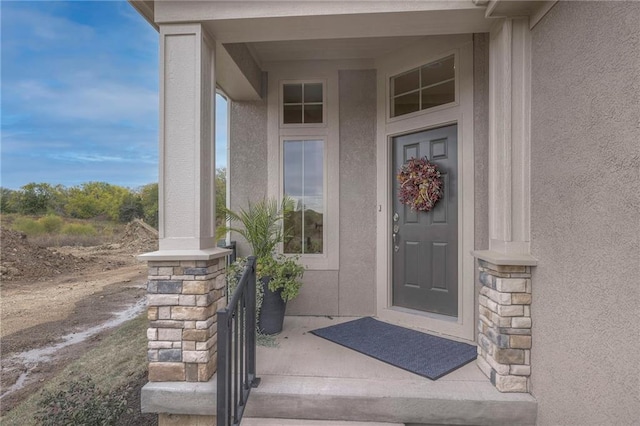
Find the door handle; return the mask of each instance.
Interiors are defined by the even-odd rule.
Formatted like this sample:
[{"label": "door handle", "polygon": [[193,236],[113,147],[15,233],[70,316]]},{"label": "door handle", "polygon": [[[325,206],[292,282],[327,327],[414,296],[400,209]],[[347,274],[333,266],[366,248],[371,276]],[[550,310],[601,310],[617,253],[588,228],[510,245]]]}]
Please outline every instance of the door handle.
[{"label": "door handle", "polygon": [[397,252],[399,251],[399,247],[397,244],[397,234],[399,230],[398,222],[399,220],[399,216],[397,212],[396,211],[393,215],[393,220],[394,224],[393,227],[392,240],[393,238],[394,251]]}]

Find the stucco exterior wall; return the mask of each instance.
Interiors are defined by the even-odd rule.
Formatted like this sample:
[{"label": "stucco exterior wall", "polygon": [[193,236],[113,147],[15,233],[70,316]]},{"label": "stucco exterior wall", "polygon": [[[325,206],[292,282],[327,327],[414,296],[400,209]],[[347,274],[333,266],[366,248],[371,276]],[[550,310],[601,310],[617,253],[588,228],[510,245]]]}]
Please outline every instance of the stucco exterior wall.
[{"label": "stucco exterior wall", "polygon": [[[266,161],[267,155],[267,106],[266,101],[256,101],[254,102],[230,102],[229,144],[230,148],[229,157],[230,207],[233,211],[242,208],[246,208],[250,200],[254,202],[266,197],[267,167]],[[233,234],[232,239],[237,240],[239,256],[247,256],[250,252],[250,248],[243,239]]]},{"label": "stucco exterior wall", "polygon": [[[301,295],[288,304],[287,315],[373,315],[375,311],[375,200],[376,171],[370,166],[375,164],[376,121],[376,74],[374,70],[351,70],[339,72],[340,132],[340,269],[336,271],[306,271]],[[266,195],[267,169],[267,102],[256,102],[232,102],[230,112],[230,164],[231,208],[236,209],[247,206],[248,200],[258,200]],[[234,237],[238,242],[238,254],[244,256],[250,252],[249,247],[239,238]]]},{"label": "stucco exterior wall", "polygon": [[340,249],[341,257],[339,282],[340,288],[339,311],[340,315],[375,315],[376,287],[375,283],[376,205],[376,170],[372,165],[376,164],[376,70],[371,70],[339,71],[340,109],[340,196]]},{"label": "stucco exterior wall", "polygon": [[640,2],[559,2],[532,31],[531,198],[531,222],[532,254],[540,261],[533,274],[533,304],[532,391],[539,404],[538,423],[542,425],[636,424],[640,418],[640,299],[639,295],[640,237]]},{"label": "stucco exterior wall", "polygon": [[343,70],[339,72],[340,150],[340,271],[307,271],[302,295],[290,303],[287,313],[291,315],[327,315],[360,316],[375,314],[375,239],[376,169],[370,166],[375,165],[376,139],[376,70]]}]

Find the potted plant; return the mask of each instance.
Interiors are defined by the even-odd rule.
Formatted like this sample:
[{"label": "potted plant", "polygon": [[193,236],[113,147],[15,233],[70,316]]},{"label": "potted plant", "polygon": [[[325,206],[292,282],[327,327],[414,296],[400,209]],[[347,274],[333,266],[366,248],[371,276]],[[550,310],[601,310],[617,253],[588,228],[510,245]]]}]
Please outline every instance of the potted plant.
[{"label": "potted plant", "polygon": [[[303,266],[298,263],[298,258],[281,255],[276,255],[276,248],[284,239],[282,220],[285,214],[292,209],[293,203],[291,199],[285,197],[280,204],[274,199],[264,199],[256,203],[249,203],[248,208],[235,212],[225,208],[228,223],[243,225],[239,227],[233,225],[225,227],[224,231],[231,231],[236,232],[245,238],[250,245],[257,260],[257,276],[262,288],[257,289],[258,300],[257,300],[258,330],[264,334],[275,334],[281,332],[287,302],[297,296],[302,284],[301,280],[304,270]],[[237,266],[230,271],[233,279],[233,270],[241,270]],[[241,259],[238,265],[242,265]]]}]

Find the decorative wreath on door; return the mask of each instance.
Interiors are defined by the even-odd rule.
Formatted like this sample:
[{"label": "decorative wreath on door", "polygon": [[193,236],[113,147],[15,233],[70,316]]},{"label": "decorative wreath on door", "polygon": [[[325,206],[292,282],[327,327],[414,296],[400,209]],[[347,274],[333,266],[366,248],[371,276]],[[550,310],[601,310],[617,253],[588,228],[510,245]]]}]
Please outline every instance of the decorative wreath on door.
[{"label": "decorative wreath on door", "polygon": [[397,179],[400,185],[398,196],[400,202],[409,206],[412,210],[428,212],[433,209],[437,201],[442,198],[442,192],[443,184],[440,171],[436,165],[428,161],[426,157],[420,159],[411,157],[400,169],[397,176]]}]

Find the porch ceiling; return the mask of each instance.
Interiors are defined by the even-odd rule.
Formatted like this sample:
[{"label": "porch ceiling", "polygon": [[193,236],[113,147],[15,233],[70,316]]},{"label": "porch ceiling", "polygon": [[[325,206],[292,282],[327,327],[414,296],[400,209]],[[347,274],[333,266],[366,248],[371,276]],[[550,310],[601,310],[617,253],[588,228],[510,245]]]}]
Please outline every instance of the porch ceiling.
[{"label": "porch ceiling", "polygon": [[[209,34],[215,39],[217,47],[216,59],[217,83],[234,100],[257,100],[263,96],[260,73],[263,63],[303,60],[375,59],[426,36],[489,32],[492,20],[485,17],[485,7],[471,0],[459,1],[418,1],[412,2],[359,0],[347,2],[327,1],[186,1],[128,0],[157,30],[161,25],[194,22],[201,23]],[[231,45],[231,50],[222,48]]]},{"label": "porch ceiling", "polygon": [[488,32],[493,20],[485,18],[484,8],[470,8],[472,9],[438,10],[384,13],[369,13],[334,15],[274,17],[212,20],[204,21],[206,27],[215,39],[223,43],[256,42],[298,40],[313,40],[382,37],[397,37],[484,32]]},{"label": "porch ceiling", "polygon": [[[278,16],[246,16],[233,19],[214,17],[203,20],[203,24],[214,38],[222,44],[246,44],[259,66],[269,62],[321,60],[364,59],[376,59],[428,36],[475,33],[489,31],[492,20],[485,17],[484,8],[474,6],[472,2],[451,2],[438,4],[442,9],[390,11],[370,13],[356,12],[340,14],[330,14]],[[427,2],[418,2],[423,6]]]},{"label": "porch ceiling", "polygon": [[421,36],[406,36],[402,37],[382,37],[312,40],[296,40],[247,43],[249,48],[260,63],[275,61],[318,60],[363,59],[373,59],[401,48],[422,38]]}]

